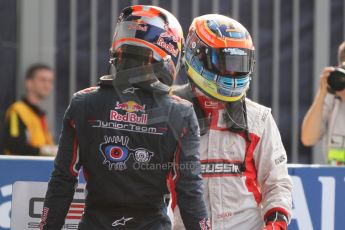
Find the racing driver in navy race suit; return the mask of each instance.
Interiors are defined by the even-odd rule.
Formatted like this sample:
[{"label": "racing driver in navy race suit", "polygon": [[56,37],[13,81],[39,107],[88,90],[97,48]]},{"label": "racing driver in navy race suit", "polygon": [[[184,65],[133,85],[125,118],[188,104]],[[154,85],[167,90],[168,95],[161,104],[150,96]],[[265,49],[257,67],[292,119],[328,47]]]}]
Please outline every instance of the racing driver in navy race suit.
[{"label": "racing driver in navy race suit", "polygon": [[[183,60],[188,77],[179,74],[173,91],[178,95],[193,102],[200,126],[201,138],[200,151],[201,169],[204,180],[206,206],[210,215],[212,228],[218,230],[285,230],[290,220],[292,203],[291,192],[292,184],[287,169],[287,156],[281,140],[280,134],[269,109],[246,98],[246,93],[248,89],[254,64],[254,47],[249,32],[238,22],[225,16],[212,14],[201,16],[194,19],[186,39],[185,55]],[[184,230],[178,208],[174,208],[174,230]]]},{"label": "racing driver in navy race suit", "polygon": [[40,226],[41,230],[61,230],[77,185],[78,172],[82,166],[87,183],[86,190],[85,210],[78,227],[79,230],[124,229],[157,230],[171,229],[171,222],[166,212],[165,198],[169,191],[167,187],[167,178],[171,177],[175,184],[175,191],[183,222],[187,229],[209,229],[209,222],[203,196],[203,183],[200,170],[199,151],[199,128],[192,104],[179,101],[168,95],[179,65],[183,41],[182,29],[176,18],[170,13],[158,7],[137,5],[125,8],[119,16],[111,49],[111,62],[115,68],[115,78],[110,75],[101,78],[99,87],[93,87],[79,92],[75,94],[64,116],[63,127],[59,143],[59,147],[44,203]]}]

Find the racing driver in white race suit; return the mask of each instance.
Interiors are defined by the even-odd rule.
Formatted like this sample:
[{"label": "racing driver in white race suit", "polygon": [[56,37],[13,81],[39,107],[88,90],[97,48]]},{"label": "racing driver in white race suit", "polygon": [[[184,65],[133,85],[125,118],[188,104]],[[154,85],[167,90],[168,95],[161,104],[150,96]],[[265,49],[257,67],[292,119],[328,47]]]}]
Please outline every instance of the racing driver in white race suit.
[{"label": "racing driver in white race suit", "polygon": [[[246,98],[246,91],[248,90],[254,65],[254,48],[251,37],[245,27],[233,19],[220,15],[211,14],[195,18],[190,28],[186,39],[184,63],[188,77],[181,74],[177,80],[175,88],[175,94],[185,99],[192,101],[198,118],[201,131],[201,168],[204,180],[206,205],[211,218],[212,229],[221,230],[285,230],[291,218],[292,199],[291,195],[292,183],[287,171],[287,156],[281,140],[280,134],[269,108],[265,107]],[[174,230],[184,229],[178,208],[173,203],[172,207],[174,211]]]}]

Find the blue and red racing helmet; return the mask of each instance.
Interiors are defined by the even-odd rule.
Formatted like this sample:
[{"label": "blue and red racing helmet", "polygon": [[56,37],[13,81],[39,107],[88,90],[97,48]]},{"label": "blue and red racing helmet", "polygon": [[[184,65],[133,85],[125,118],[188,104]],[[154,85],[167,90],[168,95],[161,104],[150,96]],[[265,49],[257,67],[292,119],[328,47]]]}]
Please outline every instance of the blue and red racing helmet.
[{"label": "blue and red racing helmet", "polygon": [[164,63],[165,67],[170,74],[157,77],[160,81],[169,86],[171,86],[178,70],[180,66],[180,62],[184,40],[181,26],[176,18],[169,12],[159,7],[144,5],[135,5],[123,9],[120,15],[116,26],[112,44],[110,51],[112,57],[117,59],[115,66],[118,69],[125,69],[128,67],[122,65],[122,60],[129,59],[139,61],[136,63],[145,64],[154,64],[158,62]]},{"label": "blue and red racing helmet", "polygon": [[255,51],[251,37],[245,27],[235,20],[225,16],[216,14],[210,14],[195,18],[190,28],[186,41],[184,62],[188,76],[195,84],[199,88],[207,95],[216,99],[227,102],[232,102],[240,100],[245,94],[249,87],[250,81],[250,76],[253,70],[254,64],[254,53]]}]

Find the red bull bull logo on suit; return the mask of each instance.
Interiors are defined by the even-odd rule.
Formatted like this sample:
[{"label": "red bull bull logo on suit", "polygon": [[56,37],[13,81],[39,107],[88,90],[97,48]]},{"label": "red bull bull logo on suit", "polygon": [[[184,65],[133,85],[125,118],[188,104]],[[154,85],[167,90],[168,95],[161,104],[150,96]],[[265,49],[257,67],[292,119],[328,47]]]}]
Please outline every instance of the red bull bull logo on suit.
[{"label": "red bull bull logo on suit", "polygon": [[124,103],[117,102],[115,108],[117,110],[123,110],[129,112],[140,112],[145,113],[145,109],[146,105],[141,105],[137,103],[134,101],[128,101],[126,102],[122,102]]}]

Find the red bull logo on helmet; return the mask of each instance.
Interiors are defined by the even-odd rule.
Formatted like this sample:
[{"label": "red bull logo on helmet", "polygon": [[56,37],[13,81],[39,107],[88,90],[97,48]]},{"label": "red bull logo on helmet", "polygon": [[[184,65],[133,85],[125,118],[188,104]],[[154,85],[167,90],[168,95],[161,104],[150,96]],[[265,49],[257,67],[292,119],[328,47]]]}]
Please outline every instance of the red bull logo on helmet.
[{"label": "red bull logo on helmet", "polygon": [[163,37],[159,37],[158,42],[157,40],[157,45],[158,45],[164,49],[175,57],[179,56],[178,55],[179,50],[177,49],[175,49],[174,45],[170,43],[166,43],[165,39]]}]

